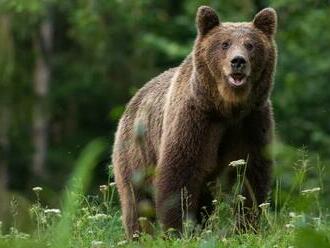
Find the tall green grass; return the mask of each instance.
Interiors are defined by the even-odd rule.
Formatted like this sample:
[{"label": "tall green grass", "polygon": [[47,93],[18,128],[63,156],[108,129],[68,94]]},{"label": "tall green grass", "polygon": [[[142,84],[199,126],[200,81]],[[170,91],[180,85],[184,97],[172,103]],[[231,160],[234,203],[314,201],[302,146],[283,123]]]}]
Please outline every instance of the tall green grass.
[{"label": "tall green grass", "polygon": [[[87,195],[86,190],[90,184],[92,172],[101,154],[106,148],[105,143],[100,140],[96,140],[88,145],[81,154],[76,163],[75,168],[62,197],[62,202],[59,209],[51,209],[41,204],[44,191],[41,186],[33,189],[36,196],[35,202],[30,209],[31,217],[34,223],[34,227],[28,234],[20,232],[13,223],[9,231],[4,234],[0,223],[0,247],[64,247],[159,247],[287,247],[321,247],[330,247],[330,225],[327,206],[322,206],[320,196],[324,190],[323,174],[324,170],[319,159],[311,159],[303,152],[294,151],[294,155],[282,154],[282,158],[291,156],[292,169],[282,174],[280,166],[277,170],[272,196],[268,201],[258,207],[261,211],[261,219],[256,233],[248,229],[242,233],[236,229],[236,219],[235,215],[244,205],[245,198],[241,195],[246,165],[244,161],[236,161],[236,166],[238,177],[238,182],[229,193],[219,191],[213,202],[215,209],[214,213],[209,215],[204,228],[190,227],[191,223],[186,222],[183,238],[165,237],[158,228],[153,236],[145,234],[140,235],[138,241],[126,241],[120,218],[120,210],[116,200],[117,196],[114,183],[109,179],[106,184],[100,186],[98,195]],[[12,215],[16,215],[18,202],[12,201],[11,205]],[[291,183],[286,180],[288,175]],[[314,173],[313,179],[309,176]],[[242,224],[246,220],[242,219]]]}]

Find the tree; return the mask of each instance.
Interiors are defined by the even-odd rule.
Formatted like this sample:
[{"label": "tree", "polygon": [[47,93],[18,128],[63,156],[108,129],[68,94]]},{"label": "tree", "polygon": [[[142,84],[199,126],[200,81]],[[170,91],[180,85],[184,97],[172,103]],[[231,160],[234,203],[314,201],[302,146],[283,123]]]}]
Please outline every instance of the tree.
[{"label": "tree", "polygon": [[50,6],[45,6],[46,9],[45,14],[40,23],[39,31],[34,39],[34,46],[36,53],[34,76],[34,87],[35,99],[33,109],[33,140],[34,150],[32,166],[33,166],[33,171],[36,176],[45,177],[45,167],[47,155],[48,139],[49,112],[48,105],[48,101],[49,87],[51,79],[51,61],[53,42],[53,30],[52,11]]},{"label": "tree", "polygon": [[12,75],[13,63],[13,46],[11,34],[11,21],[9,15],[2,15],[0,18],[0,60],[0,197],[7,187],[8,178],[9,146],[10,145],[9,140],[10,116],[10,98],[11,94],[10,89],[10,80]]}]

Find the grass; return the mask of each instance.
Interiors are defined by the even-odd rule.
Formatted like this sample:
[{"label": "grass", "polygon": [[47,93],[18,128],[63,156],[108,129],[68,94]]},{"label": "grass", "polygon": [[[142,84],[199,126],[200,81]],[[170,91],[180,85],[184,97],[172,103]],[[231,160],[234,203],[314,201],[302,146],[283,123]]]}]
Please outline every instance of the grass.
[{"label": "grass", "polygon": [[[258,232],[239,232],[235,229],[234,216],[235,210],[239,204],[244,204],[244,198],[239,193],[243,182],[239,182],[230,194],[220,194],[214,202],[215,206],[214,214],[210,216],[205,228],[191,233],[188,223],[182,238],[164,237],[160,231],[154,236],[141,234],[138,241],[126,241],[121,223],[115,186],[110,180],[110,175],[108,184],[100,186],[99,194],[86,196],[86,188],[89,184],[91,172],[105,147],[102,141],[94,141],[83,151],[81,156],[78,160],[72,177],[68,184],[60,209],[51,209],[42,205],[40,200],[44,192],[41,187],[33,188],[36,198],[35,202],[30,208],[30,214],[35,227],[27,234],[19,231],[16,225],[18,203],[12,199],[10,206],[13,219],[12,227],[5,233],[0,223],[0,247],[90,247],[94,248],[111,247],[197,247],[205,248],[216,247],[294,247],[302,248],[315,247],[321,248],[330,246],[330,223],[326,207],[322,205],[320,195],[324,189],[323,174],[323,169],[319,162],[311,167],[311,161],[304,155],[294,162],[293,170],[286,173],[290,175],[291,180],[289,184],[283,181],[283,177],[276,177],[272,200],[260,206],[262,212]],[[237,168],[238,174],[244,171],[244,163],[240,160]],[[312,170],[319,175],[309,180]]]}]

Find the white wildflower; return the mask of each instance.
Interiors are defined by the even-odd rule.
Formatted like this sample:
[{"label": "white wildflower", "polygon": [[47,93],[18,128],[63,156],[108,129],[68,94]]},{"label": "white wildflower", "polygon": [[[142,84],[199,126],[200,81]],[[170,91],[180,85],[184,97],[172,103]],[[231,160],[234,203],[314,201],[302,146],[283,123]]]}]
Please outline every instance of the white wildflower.
[{"label": "white wildflower", "polygon": [[270,203],[265,202],[267,203],[263,203],[258,206],[262,209],[267,209],[270,205]]},{"label": "white wildflower", "polygon": [[167,229],[167,232],[170,233],[175,233],[176,231],[176,229],[174,228],[171,228]]},{"label": "white wildflower", "polygon": [[109,183],[110,188],[111,187],[113,187],[117,184],[114,182],[113,182]]},{"label": "white wildflower", "polygon": [[134,239],[135,239],[139,238],[139,234],[137,233],[135,233],[132,235]]},{"label": "white wildflower", "polygon": [[128,241],[126,240],[124,240],[119,242],[118,241],[117,246],[122,246],[128,243]]},{"label": "white wildflower", "polygon": [[33,187],[32,190],[35,192],[39,192],[43,190],[43,188],[38,186],[37,187]]},{"label": "white wildflower", "polygon": [[31,235],[30,234],[22,233],[21,236],[22,239],[27,239],[31,238]]},{"label": "white wildflower", "polygon": [[238,159],[240,160],[233,161],[229,163],[229,166],[234,167],[238,167],[244,165],[246,165],[246,161],[243,159]]},{"label": "white wildflower", "polygon": [[295,227],[292,223],[289,223],[285,225],[286,228],[291,229]]},{"label": "white wildflower", "polygon": [[318,192],[322,189],[319,187],[314,187],[316,188],[306,189],[301,191],[302,194],[305,195],[312,193]]},{"label": "white wildflower", "polygon": [[44,212],[46,214],[53,214],[60,215],[61,214],[61,210],[59,209],[45,209]]},{"label": "white wildflower", "polygon": [[108,190],[108,186],[106,185],[100,185],[99,188],[100,192],[102,192],[102,193],[107,191]]},{"label": "white wildflower", "polygon": [[290,212],[289,215],[291,218],[295,218],[296,217],[296,213],[294,212]]},{"label": "white wildflower", "polygon": [[97,215],[89,216],[88,215],[88,219],[91,220],[104,220],[108,218],[109,216],[105,214],[95,214]]},{"label": "white wildflower", "polygon": [[215,198],[213,201],[212,199],[212,204],[216,205],[217,204],[217,200]]},{"label": "white wildflower", "polygon": [[147,221],[147,218],[145,217],[139,217],[138,220],[144,222],[142,221]]},{"label": "white wildflower", "polygon": [[246,197],[242,195],[238,194],[240,195],[237,196],[240,201],[242,201],[246,200]]}]

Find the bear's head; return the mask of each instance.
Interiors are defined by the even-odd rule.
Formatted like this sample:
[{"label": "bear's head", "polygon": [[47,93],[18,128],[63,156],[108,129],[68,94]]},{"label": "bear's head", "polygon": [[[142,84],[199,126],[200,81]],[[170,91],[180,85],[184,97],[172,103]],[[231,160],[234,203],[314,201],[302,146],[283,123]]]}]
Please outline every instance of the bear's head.
[{"label": "bear's head", "polygon": [[222,23],[213,9],[207,6],[203,6],[198,9],[196,19],[196,23],[198,34],[194,47],[193,56],[194,69],[197,73],[199,78],[205,83],[213,84],[207,86],[210,94],[221,99],[226,102],[239,103],[251,98],[262,97],[266,99],[271,89],[272,77],[276,60],[276,50],[274,40],[274,35],[276,31],[277,21],[276,12],[271,8],[267,8],[259,12],[254,18],[252,22],[226,23]]}]

